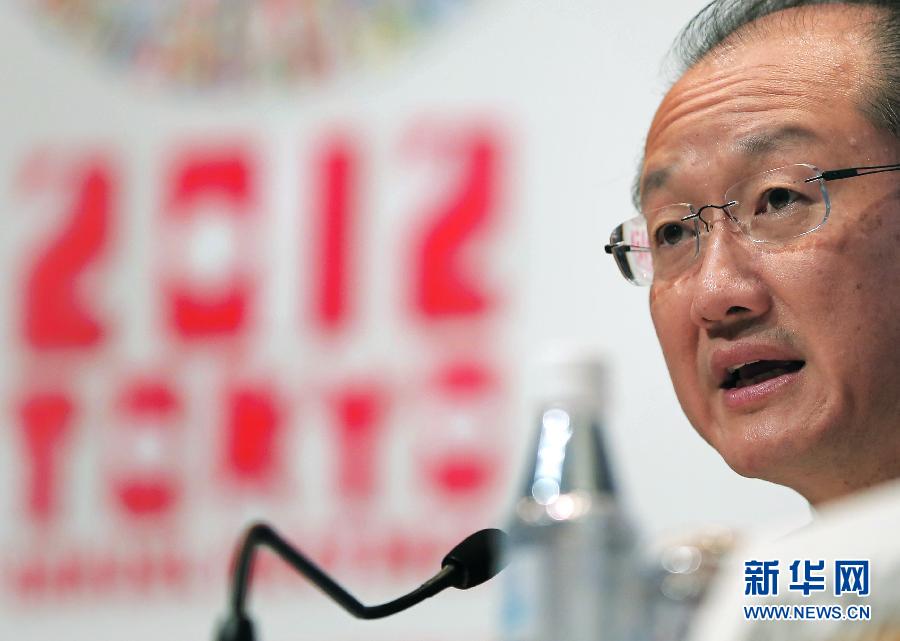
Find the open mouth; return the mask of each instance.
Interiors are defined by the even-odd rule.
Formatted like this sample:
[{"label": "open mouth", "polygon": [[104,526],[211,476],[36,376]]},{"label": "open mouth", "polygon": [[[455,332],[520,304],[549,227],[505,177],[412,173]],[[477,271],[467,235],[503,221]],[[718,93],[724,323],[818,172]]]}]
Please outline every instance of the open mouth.
[{"label": "open mouth", "polygon": [[720,386],[721,389],[734,389],[757,384],[773,378],[798,371],[805,365],[805,361],[799,360],[759,360],[732,367],[727,368],[726,376]]}]

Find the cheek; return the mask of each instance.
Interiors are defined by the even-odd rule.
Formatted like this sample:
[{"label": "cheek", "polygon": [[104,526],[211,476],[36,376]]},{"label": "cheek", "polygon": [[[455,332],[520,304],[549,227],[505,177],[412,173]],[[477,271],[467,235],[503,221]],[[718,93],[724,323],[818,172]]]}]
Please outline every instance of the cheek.
[{"label": "cheek", "polygon": [[844,406],[843,411],[875,411],[875,405],[885,405],[885,381],[899,380],[900,364],[895,357],[900,338],[900,253],[897,249],[900,238],[900,211],[879,202],[861,211],[842,210],[834,228],[810,237],[811,243],[798,252],[784,252],[783,263],[794,267],[791,274],[784,274],[780,297],[789,311],[785,320],[792,322],[818,366],[824,388]]},{"label": "cheek", "polygon": [[697,389],[697,342],[698,332],[696,326],[690,321],[690,298],[672,287],[665,288],[655,286],[651,289],[650,302],[650,310],[656,333],[676,392],[684,406],[687,400],[683,392]]},{"label": "cheek", "polygon": [[654,283],[650,288],[649,305],[652,322],[664,354],[668,352],[668,345],[677,334],[677,327],[680,323],[678,319],[680,311],[677,305],[677,298],[671,288]]},{"label": "cheek", "polygon": [[796,291],[796,299],[805,302],[805,308],[814,312],[818,318],[828,318],[848,342],[853,342],[862,333],[872,332],[869,328],[896,320],[900,299],[900,209],[895,206],[888,209],[879,201],[858,212],[837,212],[845,215],[830,233],[813,236],[813,244],[805,251],[803,271],[814,275],[814,281],[805,283],[804,291]]},{"label": "cheek", "polygon": [[651,314],[676,396],[687,418],[701,437],[708,441],[713,439],[714,428],[712,424],[710,410],[698,372],[698,353],[699,329],[690,320],[690,297],[683,294],[679,295],[674,290],[651,292]]}]

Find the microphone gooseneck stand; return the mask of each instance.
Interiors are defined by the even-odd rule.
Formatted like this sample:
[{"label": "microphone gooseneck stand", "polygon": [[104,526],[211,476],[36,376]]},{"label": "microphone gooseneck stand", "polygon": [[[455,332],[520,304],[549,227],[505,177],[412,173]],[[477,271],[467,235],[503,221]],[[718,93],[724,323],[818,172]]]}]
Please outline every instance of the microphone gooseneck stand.
[{"label": "microphone gooseneck stand", "polygon": [[237,549],[234,564],[229,612],[218,631],[215,641],[255,641],[254,626],[246,611],[246,603],[255,551],[260,547],[268,547],[355,617],[363,619],[382,618],[404,610],[450,587],[467,589],[488,580],[502,569],[498,554],[505,536],[501,530],[486,529],[469,536],[444,557],[441,570],[418,588],[406,595],[384,604],[373,606],[365,606],[333,580],[322,570],[282,538],[266,523],[256,523],[247,528]]}]

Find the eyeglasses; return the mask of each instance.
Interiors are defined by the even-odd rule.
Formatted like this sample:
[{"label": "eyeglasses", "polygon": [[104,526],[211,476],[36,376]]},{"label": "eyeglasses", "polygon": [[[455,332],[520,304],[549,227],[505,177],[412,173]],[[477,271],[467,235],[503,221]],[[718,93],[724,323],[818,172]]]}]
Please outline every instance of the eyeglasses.
[{"label": "eyeglasses", "polygon": [[709,204],[696,209],[689,203],[672,204],[640,215],[616,226],[604,251],[613,256],[622,275],[635,285],[650,285],[655,278],[672,279],[685,271],[701,252],[702,240],[710,232],[717,210],[727,226],[744,234],[754,243],[781,243],[816,231],[827,221],[830,211],[830,201],[826,182],[859,176],[900,170],[900,164],[849,168],[825,171],[808,164],[796,164],[764,172],[741,181],[725,191],[724,205]]}]

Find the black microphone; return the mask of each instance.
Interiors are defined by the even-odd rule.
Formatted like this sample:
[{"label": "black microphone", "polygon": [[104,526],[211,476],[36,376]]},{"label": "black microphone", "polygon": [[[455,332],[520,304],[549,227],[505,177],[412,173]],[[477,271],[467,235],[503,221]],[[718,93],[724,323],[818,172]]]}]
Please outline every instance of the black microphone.
[{"label": "black microphone", "polygon": [[235,556],[229,612],[218,631],[215,641],[255,641],[254,626],[245,609],[252,564],[256,547],[267,546],[355,617],[363,619],[382,618],[404,610],[450,587],[465,589],[481,584],[499,573],[507,565],[500,553],[507,534],[497,529],[483,529],[469,536],[450,551],[442,561],[440,571],[418,588],[404,596],[384,604],[366,607],[277,534],[271,527],[264,523],[256,523],[246,530]]}]

